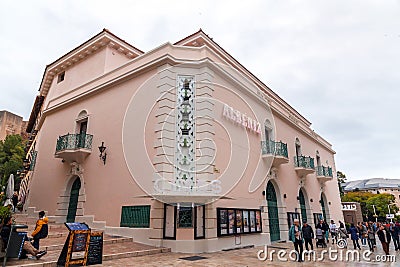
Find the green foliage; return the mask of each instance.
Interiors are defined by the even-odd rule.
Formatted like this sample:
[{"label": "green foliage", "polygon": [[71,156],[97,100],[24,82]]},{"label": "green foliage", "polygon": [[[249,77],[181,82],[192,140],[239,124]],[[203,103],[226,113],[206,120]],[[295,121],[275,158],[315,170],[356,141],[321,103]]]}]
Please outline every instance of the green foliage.
[{"label": "green foliage", "polygon": [[12,215],[11,216],[11,211],[8,207],[0,206],[0,223],[2,222],[4,218],[11,217]]},{"label": "green foliage", "polygon": [[340,171],[337,171],[337,176],[338,184],[340,195],[341,196],[345,195],[344,194],[344,192],[341,184],[346,182],[347,179],[345,174]]},{"label": "green foliage", "polygon": [[[366,203],[367,208],[370,213],[373,214],[373,206],[371,205],[375,205],[376,213],[379,217],[385,217],[388,212],[389,212],[388,207],[388,205],[393,203],[395,202],[395,198],[393,195],[384,193],[385,194],[376,194],[372,197],[367,200]],[[399,208],[395,205],[390,205],[390,210],[391,214],[395,214],[398,210]]]},{"label": "green foliage", "polygon": [[15,175],[13,176],[16,178],[17,169],[18,170],[22,169],[23,165],[23,160],[25,157],[24,144],[22,139],[20,135],[8,135],[4,141],[0,141],[0,172],[1,186],[5,186],[11,173]]}]

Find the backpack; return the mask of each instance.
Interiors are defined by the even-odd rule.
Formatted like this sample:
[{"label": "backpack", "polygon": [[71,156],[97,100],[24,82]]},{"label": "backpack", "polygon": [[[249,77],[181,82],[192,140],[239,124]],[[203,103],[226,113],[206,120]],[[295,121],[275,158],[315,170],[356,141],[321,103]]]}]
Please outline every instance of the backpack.
[{"label": "backpack", "polygon": [[37,235],[39,239],[43,239],[47,237],[48,235],[48,224],[43,224],[41,229]]}]

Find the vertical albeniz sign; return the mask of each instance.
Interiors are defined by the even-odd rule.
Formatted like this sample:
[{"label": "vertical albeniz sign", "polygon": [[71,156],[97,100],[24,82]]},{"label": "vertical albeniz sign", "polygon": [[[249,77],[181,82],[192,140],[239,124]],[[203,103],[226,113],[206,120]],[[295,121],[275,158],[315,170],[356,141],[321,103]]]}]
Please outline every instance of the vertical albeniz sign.
[{"label": "vertical albeniz sign", "polygon": [[67,238],[58,260],[57,263],[58,266],[63,266],[67,267],[71,265],[80,265],[85,266],[87,262],[88,252],[90,240],[91,232],[90,228],[84,223],[65,223],[65,224],[69,231],[69,234]]}]

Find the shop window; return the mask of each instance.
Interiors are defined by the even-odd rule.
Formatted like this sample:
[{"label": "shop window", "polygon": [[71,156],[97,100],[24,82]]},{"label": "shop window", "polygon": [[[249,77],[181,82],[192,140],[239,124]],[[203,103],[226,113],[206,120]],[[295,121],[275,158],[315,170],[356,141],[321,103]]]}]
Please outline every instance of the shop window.
[{"label": "shop window", "polygon": [[259,233],[262,231],[261,222],[261,211],[252,209],[239,209],[217,208],[217,224],[218,222],[217,232],[218,236],[225,236],[238,234]]},{"label": "shop window", "polygon": [[149,228],[150,226],[150,205],[147,205],[143,206],[124,206],[122,207],[121,218],[120,226],[122,227],[141,228]]}]

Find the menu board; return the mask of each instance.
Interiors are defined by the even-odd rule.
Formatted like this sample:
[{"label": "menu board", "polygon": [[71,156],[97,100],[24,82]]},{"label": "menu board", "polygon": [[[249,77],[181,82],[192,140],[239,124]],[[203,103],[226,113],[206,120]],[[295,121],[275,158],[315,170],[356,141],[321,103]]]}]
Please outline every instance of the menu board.
[{"label": "menu board", "polygon": [[84,223],[79,223],[76,222],[72,223],[65,223],[66,227],[71,231],[76,230],[89,230],[89,229],[88,225]]},{"label": "menu board", "polygon": [[90,238],[90,228],[86,224],[82,223],[65,223],[66,227],[69,229],[69,233],[59,257],[57,263],[58,266],[63,266],[67,267],[71,265],[75,265],[78,264],[82,265],[86,265]]},{"label": "menu board", "polygon": [[90,238],[88,254],[87,261],[87,265],[102,264],[103,248],[103,232],[92,232]]}]

